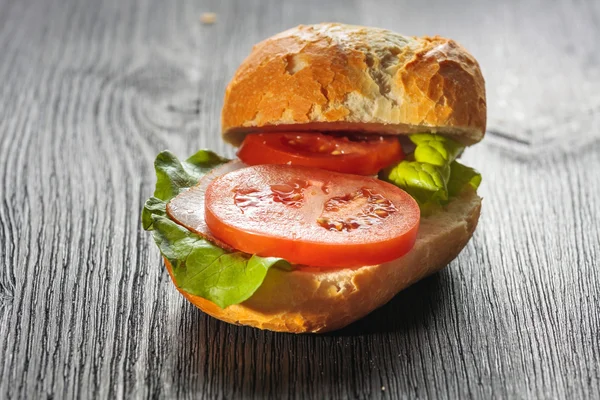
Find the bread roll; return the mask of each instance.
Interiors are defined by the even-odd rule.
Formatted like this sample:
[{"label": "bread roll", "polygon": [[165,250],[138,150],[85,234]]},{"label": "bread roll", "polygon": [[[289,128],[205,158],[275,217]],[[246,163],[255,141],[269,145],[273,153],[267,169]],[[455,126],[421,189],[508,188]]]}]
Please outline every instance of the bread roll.
[{"label": "bread roll", "polygon": [[454,41],[440,37],[417,37],[405,36],[383,29],[328,23],[308,26],[299,26],[276,35],[256,45],[237,71],[226,90],[222,115],[222,133],[225,140],[239,146],[246,133],[260,131],[357,131],[366,133],[403,134],[419,132],[435,132],[451,136],[467,145],[480,141],[484,135],[486,124],[486,102],[484,82],[478,63],[466,50]]},{"label": "bread roll", "polygon": [[[419,280],[440,270],[458,255],[470,238],[477,225],[482,199],[472,190],[467,190],[448,205],[447,210],[422,219],[417,241],[411,251],[399,259],[383,264],[356,268],[332,269],[303,268],[289,272],[274,268],[270,269],[264,282],[251,298],[241,304],[230,306],[224,309],[205,299],[179,290],[187,299],[206,313],[226,322],[271,330],[299,333],[308,332],[325,332],[341,328],[361,318],[389,301],[400,291]],[[171,266],[165,261],[172,278]]]}]

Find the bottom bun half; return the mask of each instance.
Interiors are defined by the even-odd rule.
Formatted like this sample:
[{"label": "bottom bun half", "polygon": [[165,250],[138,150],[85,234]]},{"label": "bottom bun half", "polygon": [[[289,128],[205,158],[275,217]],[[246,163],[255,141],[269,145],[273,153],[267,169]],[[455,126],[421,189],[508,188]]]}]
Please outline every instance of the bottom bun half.
[{"label": "bottom bun half", "polygon": [[[339,329],[363,317],[389,301],[399,292],[417,281],[442,269],[459,254],[471,237],[479,219],[481,204],[481,198],[472,190],[468,190],[449,204],[446,209],[426,218],[422,218],[416,243],[412,250],[401,258],[383,264],[347,269],[332,270],[306,267],[291,271],[274,268],[269,271],[264,282],[251,298],[242,303],[222,309],[206,299],[178,290],[192,303],[209,315],[230,323],[277,331],[298,333],[311,332],[325,332]],[[165,260],[167,268],[172,277],[171,265]]]}]

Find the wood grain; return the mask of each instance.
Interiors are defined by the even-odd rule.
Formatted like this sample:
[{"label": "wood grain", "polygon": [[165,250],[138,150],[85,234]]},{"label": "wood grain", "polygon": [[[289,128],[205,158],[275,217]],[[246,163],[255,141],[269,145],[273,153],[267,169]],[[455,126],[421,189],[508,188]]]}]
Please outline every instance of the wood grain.
[{"label": "wood grain", "polygon": [[[592,0],[481,2],[335,1],[157,1],[0,0],[0,375],[0,398],[596,398],[600,397],[600,200],[600,64],[597,41],[600,36],[600,4]],[[466,249],[445,271],[406,290],[387,305],[347,329],[323,336],[278,334],[224,324],[199,312],[175,292],[149,235],[140,229],[140,209],[155,185],[152,164],[155,154],[166,147],[183,157],[204,146],[232,157],[234,151],[219,140],[219,115],[224,87],[254,42],[296,24],[333,21],[381,26],[410,34],[443,34],[457,39],[480,60],[487,82],[490,127],[485,141],[465,153],[465,160],[482,171],[484,206],[479,228]],[[201,25],[199,15],[210,10],[218,15],[215,25]]]}]

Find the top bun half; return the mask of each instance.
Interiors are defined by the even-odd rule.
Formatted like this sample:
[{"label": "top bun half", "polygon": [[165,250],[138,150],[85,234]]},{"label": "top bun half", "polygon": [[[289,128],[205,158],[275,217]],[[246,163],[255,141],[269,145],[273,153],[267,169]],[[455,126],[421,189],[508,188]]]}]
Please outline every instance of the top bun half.
[{"label": "top bun half", "polygon": [[437,37],[416,37],[404,36],[384,29],[328,23],[296,27],[271,37],[256,45],[238,69],[226,90],[222,115],[222,135],[227,142],[239,145],[246,134],[254,132],[315,130],[324,132],[341,131],[398,135],[419,132],[430,132],[448,135],[467,145],[474,144],[483,138],[486,125],[486,101],[484,80],[477,62],[471,54],[453,40]]}]

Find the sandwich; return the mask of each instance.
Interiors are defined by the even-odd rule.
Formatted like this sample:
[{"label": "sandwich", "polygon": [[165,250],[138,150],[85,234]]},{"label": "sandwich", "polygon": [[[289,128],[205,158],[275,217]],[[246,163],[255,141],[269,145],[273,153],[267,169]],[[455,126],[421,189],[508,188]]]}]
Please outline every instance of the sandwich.
[{"label": "sandwich", "polygon": [[485,134],[486,104],[484,81],[477,60],[455,41],[439,37],[408,37],[384,29],[328,23],[293,28],[256,44],[227,87],[222,112],[222,138],[238,148],[237,158],[231,161],[205,149],[182,161],[166,150],[158,155],[155,162],[157,181],[154,195],[146,201],[142,215],[143,228],[152,232],[175,286],[187,299],[207,314],[230,323],[289,333],[324,332],[342,328],[388,302],[400,291],[419,280],[444,268],[466,245],[477,226],[482,201],[476,192],[482,176],[474,169],[458,161],[465,148],[480,141]]}]

